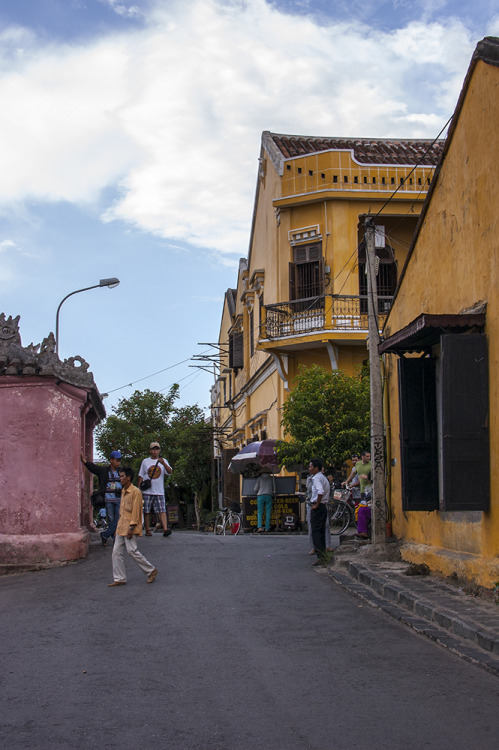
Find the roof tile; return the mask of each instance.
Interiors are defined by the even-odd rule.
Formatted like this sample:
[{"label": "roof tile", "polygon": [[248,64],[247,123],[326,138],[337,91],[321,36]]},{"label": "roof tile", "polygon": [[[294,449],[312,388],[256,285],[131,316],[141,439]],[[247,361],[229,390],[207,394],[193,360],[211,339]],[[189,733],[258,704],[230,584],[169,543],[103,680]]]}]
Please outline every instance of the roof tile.
[{"label": "roof tile", "polygon": [[423,139],[345,139],[290,135],[270,133],[272,139],[285,158],[291,158],[329,150],[353,150],[355,158],[362,164],[413,164],[417,162],[423,165],[434,165],[439,161],[445,141],[441,140],[435,141]]}]

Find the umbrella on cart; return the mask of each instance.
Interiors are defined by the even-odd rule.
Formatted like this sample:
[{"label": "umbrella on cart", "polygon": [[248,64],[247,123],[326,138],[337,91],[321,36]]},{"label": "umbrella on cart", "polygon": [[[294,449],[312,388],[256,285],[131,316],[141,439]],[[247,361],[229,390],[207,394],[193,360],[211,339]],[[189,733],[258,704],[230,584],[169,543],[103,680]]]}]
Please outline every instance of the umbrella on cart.
[{"label": "umbrella on cart", "polygon": [[258,474],[263,473],[269,473],[274,474],[279,473],[279,468],[276,450],[276,445],[277,441],[272,438],[267,440],[253,442],[242,448],[232,459],[228,467],[231,472],[235,474],[250,473]]}]

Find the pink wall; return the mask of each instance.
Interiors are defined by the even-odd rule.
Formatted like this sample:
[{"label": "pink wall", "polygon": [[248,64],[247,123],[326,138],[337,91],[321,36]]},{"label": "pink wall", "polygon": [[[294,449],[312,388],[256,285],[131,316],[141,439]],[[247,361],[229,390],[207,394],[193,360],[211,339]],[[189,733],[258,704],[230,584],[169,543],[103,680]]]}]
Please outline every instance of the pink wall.
[{"label": "pink wall", "polygon": [[84,492],[84,480],[80,452],[90,440],[95,421],[91,421],[87,391],[47,377],[6,377],[0,379],[0,416],[2,428],[0,432],[0,565],[4,567],[42,565],[83,557],[88,553],[89,534],[85,526],[90,520],[88,493]]}]

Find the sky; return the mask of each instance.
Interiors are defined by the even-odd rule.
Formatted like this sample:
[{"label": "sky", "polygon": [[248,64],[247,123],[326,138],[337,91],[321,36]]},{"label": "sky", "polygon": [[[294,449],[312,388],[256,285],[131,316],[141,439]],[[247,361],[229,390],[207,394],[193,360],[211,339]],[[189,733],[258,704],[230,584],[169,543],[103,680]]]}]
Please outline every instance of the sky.
[{"label": "sky", "polygon": [[475,45],[485,36],[499,36],[499,8],[495,0],[215,0],[0,0],[0,312],[20,317],[22,344],[38,343],[53,330],[58,303],[70,292],[97,284],[101,278],[118,277],[121,285],[113,289],[98,288],[69,297],[60,310],[59,354],[63,358],[79,355],[88,360],[108,412],[136,389],[168,390],[175,381],[180,385],[179,405],[209,406],[213,374],[197,368],[193,357],[211,353],[218,336],[225,290],[236,285],[239,258],[247,256],[262,131],[332,137],[435,138],[453,112]]}]

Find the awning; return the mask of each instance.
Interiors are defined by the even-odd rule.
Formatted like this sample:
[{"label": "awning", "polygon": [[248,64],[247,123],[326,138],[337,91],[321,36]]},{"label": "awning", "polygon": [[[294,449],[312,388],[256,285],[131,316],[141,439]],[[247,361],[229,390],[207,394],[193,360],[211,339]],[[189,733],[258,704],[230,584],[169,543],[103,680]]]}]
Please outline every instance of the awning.
[{"label": "awning", "polygon": [[412,352],[418,352],[426,350],[437,344],[442,333],[463,333],[467,331],[481,331],[485,325],[485,313],[478,313],[443,315],[436,315],[424,313],[409,324],[380,343],[378,347],[378,354],[390,353],[401,354]]}]

